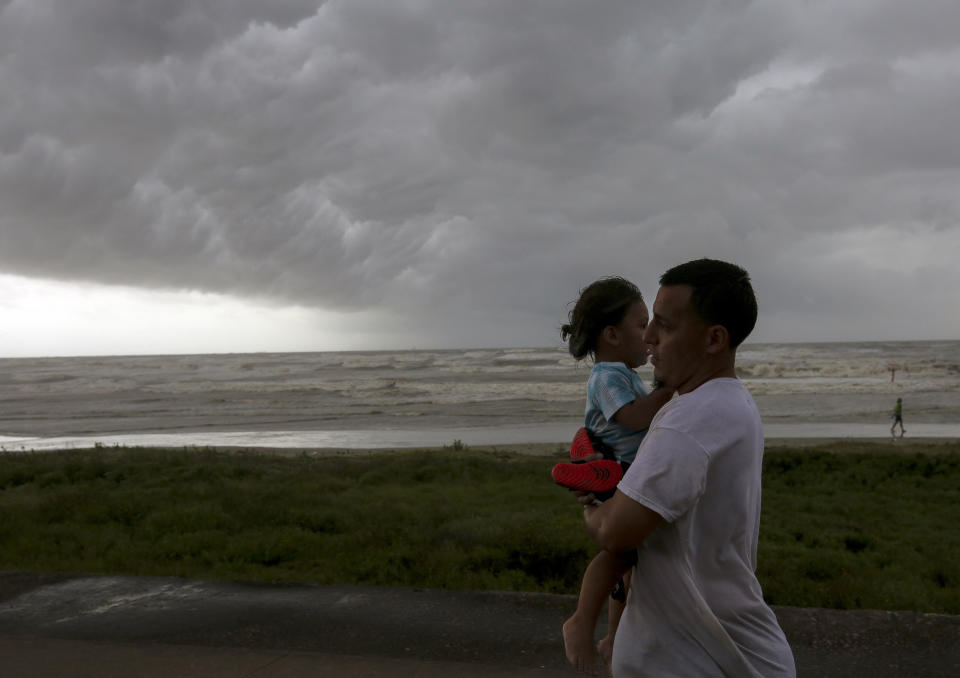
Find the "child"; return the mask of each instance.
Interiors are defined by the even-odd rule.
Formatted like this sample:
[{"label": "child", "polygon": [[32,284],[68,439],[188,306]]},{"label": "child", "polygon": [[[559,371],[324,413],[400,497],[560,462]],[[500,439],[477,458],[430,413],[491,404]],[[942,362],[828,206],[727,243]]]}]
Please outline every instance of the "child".
[{"label": "child", "polygon": [[[554,468],[553,477],[572,489],[594,492],[594,479],[608,471],[614,476],[634,459],[639,445],[656,412],[672,397],[672,393],[660,387],[648,393],[640,377],[632,370],[646,363],[649,350],[642,337],[648,322],[648,310],[637,287],[623,278],[611,277],[596,281],[584,289],[569,316],[569,323],[561,327],[561,337],[568,342],[570,354],[579,361],[590,355],[595,360],[588,382],[584,426],[601,445],[612,450],[615,460],[594,461],[582,450],[591,448],[583,439],[583,429],[575,439],[570,456],[584,458],[584,463],[559,464]],[[580,670],[593,673],[598,648],[608,665],[612,652],[614,635],[623,609],[623,600],[610,600],[608,634],[595,648],[593,642],[595,627],[604,603],[614,586],[621,587],[613,564],[619,557],[602,550],[589,565],[584,575],[576,612],[563,625],[563,636],[567,659]]]}]

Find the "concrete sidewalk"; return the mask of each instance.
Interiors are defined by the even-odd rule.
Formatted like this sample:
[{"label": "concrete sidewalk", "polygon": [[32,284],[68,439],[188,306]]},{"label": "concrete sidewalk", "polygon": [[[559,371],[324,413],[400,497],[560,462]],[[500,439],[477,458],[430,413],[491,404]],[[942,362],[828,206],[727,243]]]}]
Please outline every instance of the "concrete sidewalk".
[{"label": "concrete sidewalk", "polygon": [[[464,592],[388,588],[288,586],[146,577],[114,577],[0,573],[0,674],[5,678],[54,676],[104,678],[215,677],[298,678],[302,676],[419,677],[456,676],[460,678],[577,675],[565,665],[559,629],[576,604],[572,597],[536,594]],[[844,611],[774,608],[795,652],[799,676],[830,678],[960,675],[960,617],[867,611]]]}]

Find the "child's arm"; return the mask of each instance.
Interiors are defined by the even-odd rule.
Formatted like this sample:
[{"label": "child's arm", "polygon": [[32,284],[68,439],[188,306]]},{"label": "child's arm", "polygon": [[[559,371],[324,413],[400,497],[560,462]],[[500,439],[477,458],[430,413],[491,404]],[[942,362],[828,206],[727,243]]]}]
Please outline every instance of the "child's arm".
[{"label": "child's arm", "polygon": [[632,430],[643,430],[648,428],[658,410],[673,397],[673,390],[662,387],[658,387],[645,396],[640,396],[635,400],[621,407],[613,416],[613,420],[619,425]]}]

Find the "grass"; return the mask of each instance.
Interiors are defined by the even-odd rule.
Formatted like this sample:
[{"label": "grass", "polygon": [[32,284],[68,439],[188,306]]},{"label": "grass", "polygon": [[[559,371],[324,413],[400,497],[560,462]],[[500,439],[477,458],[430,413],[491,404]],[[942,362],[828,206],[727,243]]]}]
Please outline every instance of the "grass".
[{"label": "grass", "polygon": [[783,451],[766,455],[764,475],[764,501],[758,574],[768,601],[775,604],[850,609],[901,609],[960,614],[960,452],[935,453],[883,454],[865,452]]},{"label": "grass", "polygon": [[[461,449],[439,451],[318,457],[188,450],[106,449],[49,453],[7,453],[0,457],[0,569],[199,577],[483,590],[488,589],[576,593],[582,571],[595,550],[582,528],[580,507],[547,474],[556,457]],[[860,448],[778,448],[767,452],[758,575],[768,599],[773,604],[841,608],[905,609],[960,614],[960,452],[953,448],[917,446],[886,454],[887,445]]]}]

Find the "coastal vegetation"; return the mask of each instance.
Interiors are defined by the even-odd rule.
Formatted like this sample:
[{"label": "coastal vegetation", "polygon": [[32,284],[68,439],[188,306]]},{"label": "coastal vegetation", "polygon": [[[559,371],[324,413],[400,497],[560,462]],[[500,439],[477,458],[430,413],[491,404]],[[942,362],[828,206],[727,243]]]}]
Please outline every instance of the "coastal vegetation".
[{"label": "coastal vegetation", "polygon": [[[523,452],[522,447],[474,450],[461,444],[441,450],[363,454],[281,454],[189,449],[102,448],[90,451],[0,454],[0,570],[158,575],[294,582],[576,593],[582,572],[595,549],[583,531],[579,504],[550,480],[549,469],[566,454],[560,445],[551,454]],[[960,448],[954,443],[843,443],[769,448],[764,461],[764,490],[758,574],[768,601],[778,605],[848,609],[892,609],[960,614]]]}]

